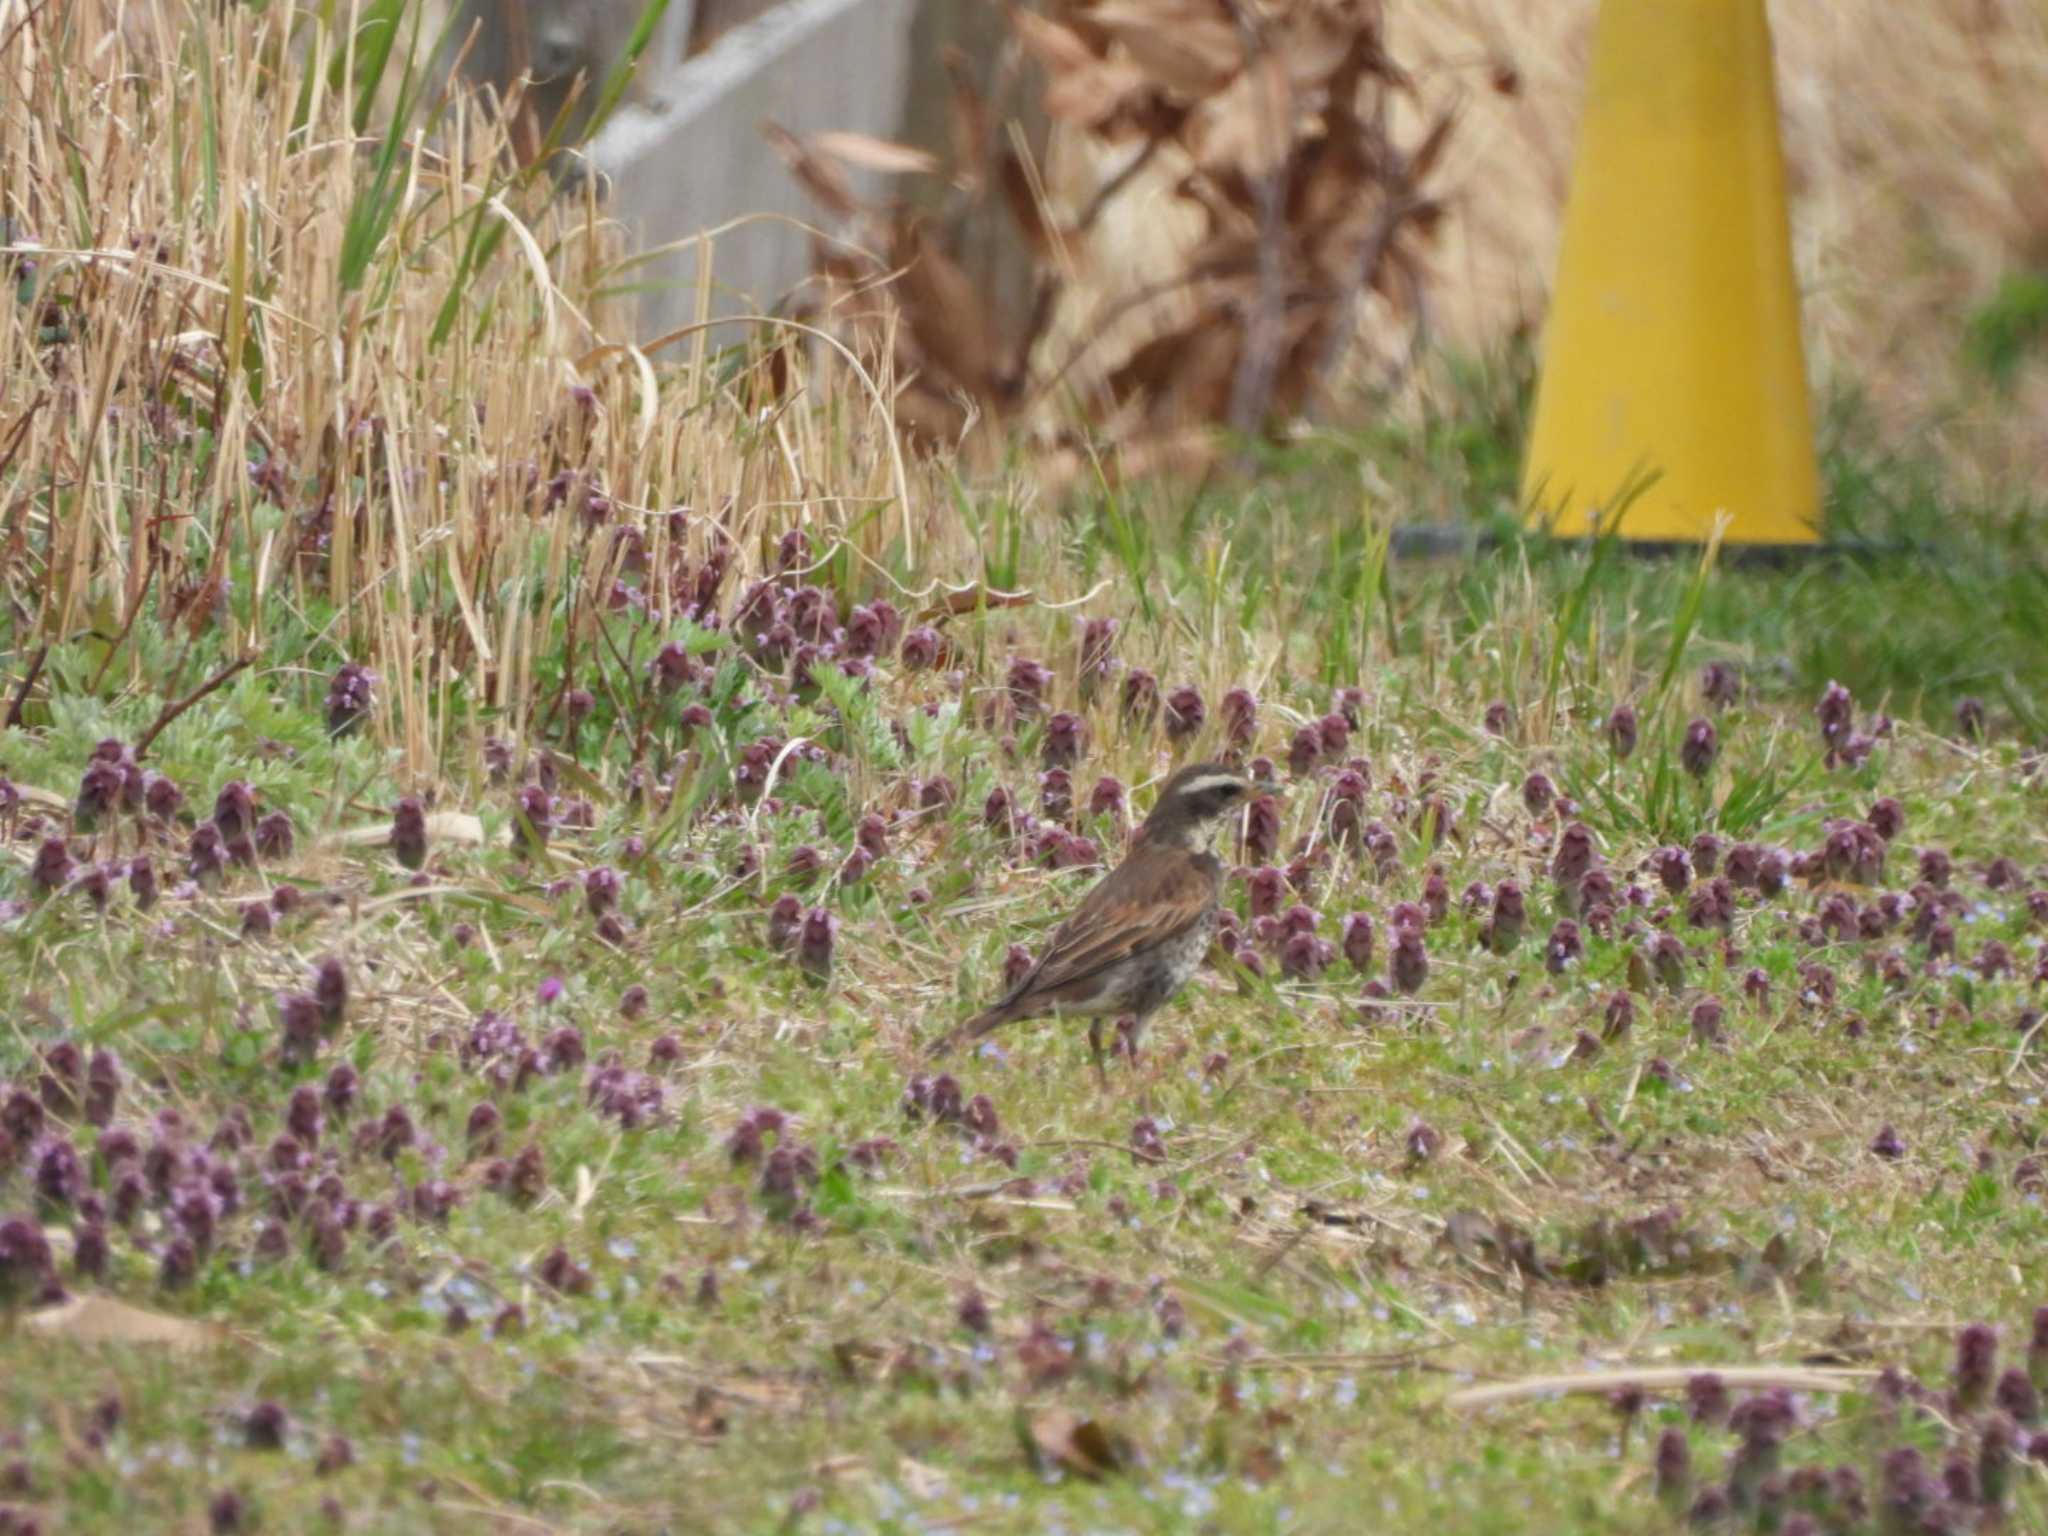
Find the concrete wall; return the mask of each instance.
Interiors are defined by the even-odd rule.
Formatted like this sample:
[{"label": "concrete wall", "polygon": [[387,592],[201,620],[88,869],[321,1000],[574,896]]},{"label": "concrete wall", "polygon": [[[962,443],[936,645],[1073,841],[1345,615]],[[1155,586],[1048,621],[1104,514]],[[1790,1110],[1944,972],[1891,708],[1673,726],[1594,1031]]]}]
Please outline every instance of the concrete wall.
[{"label": "concrete wall", "polygon": [[[901,128],[912,72],[912,33],[919,0],[787,0],[728,33],[648,88],[660,106],[635,105],[622,109],[587,148],[592,164],[610,180],[612,206],[643,248],[665,245],[743,215],[769,213],[817,224],[822,217],[759,131],[771,119],[799,136],[836,128],[894,138]],[[654,285],[642,298],[640,337],[650,339],[696,317],[700,261],[709,260],[713,314],[764,311],[810,272],[810,237],[785,222],[759,219],[720,235],[708,251],[694,247],[662,256],[640,268],[639,281]],[[851,180],[864,195],[873,189],[856,174]]]}]

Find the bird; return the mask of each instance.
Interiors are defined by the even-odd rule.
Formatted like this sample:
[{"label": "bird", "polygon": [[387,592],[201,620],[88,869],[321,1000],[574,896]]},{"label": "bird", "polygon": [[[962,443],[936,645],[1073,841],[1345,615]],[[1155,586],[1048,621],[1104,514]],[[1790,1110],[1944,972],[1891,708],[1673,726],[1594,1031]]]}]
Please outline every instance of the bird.
[{"label": "bird", "polygon": [[1209,949],[1217,923],[1223,865],[1209,847],[1225,816],[1248,800],[1253,786],[1230,764],[1211,761],[1185,766],[1167,780],[1123,861],[1094,887],[1057,931],[1045,952],[996,1004],[934,1041],[927,1053],[935,1058],[1014,1021],[1050,1016],[1090,1017],[1089,1039],[1097,1076],[1103,1078],[1103,1023],[1106,1018],[1129,1018],[1128,1038],[1133,1057],[1147,1020],[1190,980]]}]

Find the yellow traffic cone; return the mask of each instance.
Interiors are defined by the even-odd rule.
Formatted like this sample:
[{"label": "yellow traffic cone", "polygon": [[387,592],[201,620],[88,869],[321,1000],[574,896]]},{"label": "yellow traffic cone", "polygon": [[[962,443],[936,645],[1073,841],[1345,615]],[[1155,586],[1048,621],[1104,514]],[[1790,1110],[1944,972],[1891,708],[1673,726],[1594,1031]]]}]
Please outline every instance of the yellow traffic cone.
[{"label": "yellow traffic cone", "polygon": [[[1819,485],[1790,246],[1769,31],[1763,0],[1605,0],[1599,16],[1558,273],[1547,325],[1524,492],[1533,523],[1561,534],[1582,534],[1619,506],[1619,533],[1628,540],[1704,542],[1724,512],[1728,543],[1808,544],[1818,540]],[[1632,501],[1624,488],[1640,489],[1647,470],[1657,478]]]}]

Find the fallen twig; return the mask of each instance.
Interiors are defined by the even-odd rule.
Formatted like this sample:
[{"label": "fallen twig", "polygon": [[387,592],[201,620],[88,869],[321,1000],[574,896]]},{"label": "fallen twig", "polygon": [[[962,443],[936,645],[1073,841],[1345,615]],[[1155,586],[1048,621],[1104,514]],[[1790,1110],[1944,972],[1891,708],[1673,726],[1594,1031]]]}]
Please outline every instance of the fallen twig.
[{"label": "fallen twig", "polygon": [[1796,1391],[1831,1392],[1853,1390],[1880,1375],[1876,1369],[1836,1367],[1702,1366],[1629,1368],[1536,1376],[1515,1381],[1461,1389],[1445,1399],[1446,1407],[1469,1409],[1557,1395],[1604,1395],[1629,1386],[1649,1391],[1679,1390],[1697,1376],[1712,1374],[1731,1387],[1780,1387]]},{"label": "fallen twig", "polygon": [[133,754],[138,761],[146,755],[158,735],[184,713],[205,697],[221,687],[254,662],[254,656],[242,656],[231,662],[191,692],[164,707],[151,725],[138,740]]}]

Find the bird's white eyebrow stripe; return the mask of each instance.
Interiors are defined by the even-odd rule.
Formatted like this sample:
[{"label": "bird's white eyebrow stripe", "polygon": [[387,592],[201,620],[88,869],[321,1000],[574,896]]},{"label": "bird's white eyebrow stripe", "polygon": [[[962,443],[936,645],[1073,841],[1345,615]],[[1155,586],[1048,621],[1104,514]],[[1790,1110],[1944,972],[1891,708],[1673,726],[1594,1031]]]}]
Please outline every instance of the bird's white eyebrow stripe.
[{"label": "bird's white eyebrow stripe", "polygon": [[1179,794],[1193,794],[1224,787],[1243,787],[1244,781],[1235,775],[1224,773],[1201,776],[1180,787]]}]

